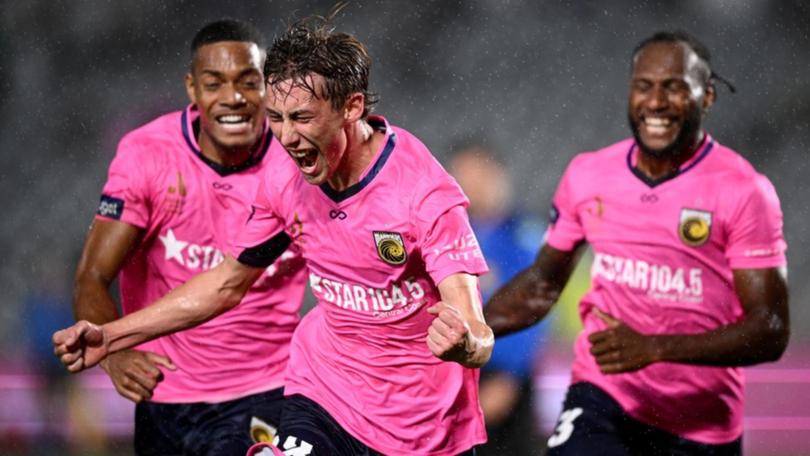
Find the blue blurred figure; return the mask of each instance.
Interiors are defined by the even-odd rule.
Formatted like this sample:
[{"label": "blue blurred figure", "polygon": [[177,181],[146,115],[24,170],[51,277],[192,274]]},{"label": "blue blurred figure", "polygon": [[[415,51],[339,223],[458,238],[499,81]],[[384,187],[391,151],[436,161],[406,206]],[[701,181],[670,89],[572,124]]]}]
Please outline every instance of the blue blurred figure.
[{"label": "blue blurred figure", "polygon": [[[511,179],[508,171],[484,142],[469,142],[455,148],[451,154],[449,169],[470,199],[469,216],[472,225],[491,272],[480,279],[484,301],[503,284],[533,261],[542,241],[544,225],[539,218],[515,208],[513,204]],[[532,404],[534,403],[532,381],[537,359],[542,347],[547,325],[543,323],[506,337],[497,339],[492,357],[482,371],[480,386],[480,399],[487,427],[488,443],[476,451],[480,455],[523,455],[540,454],[545,442],[539,435]]]}]

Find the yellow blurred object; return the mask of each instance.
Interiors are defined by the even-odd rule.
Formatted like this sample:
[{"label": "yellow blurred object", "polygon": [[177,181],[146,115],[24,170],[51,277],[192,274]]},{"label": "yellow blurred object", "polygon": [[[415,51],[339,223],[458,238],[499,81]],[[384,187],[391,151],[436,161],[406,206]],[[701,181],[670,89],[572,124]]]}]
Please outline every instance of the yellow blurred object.
[{"label": "yellow blurred object", "polygon": [[589,247],[588,250],[584,253],[562,293],[560,298],[556,306],[556,322],[558,323],[553,326],[556,339],[566,343],[573,342],[576,336],[582,329],[582,324],[578,312],[578,304],[583,295],[589,290],[591,284],[590,275],[590,270],[593,259],[592,251]]}]

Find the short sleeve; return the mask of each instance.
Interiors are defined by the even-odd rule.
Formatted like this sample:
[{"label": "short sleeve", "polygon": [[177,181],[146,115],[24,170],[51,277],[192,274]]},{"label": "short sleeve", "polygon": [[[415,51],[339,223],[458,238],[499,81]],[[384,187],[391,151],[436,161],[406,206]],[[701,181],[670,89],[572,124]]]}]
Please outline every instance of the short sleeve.
[{"label": "short sleeve", "polygon": [[558,250],[571,251],[586,237],[576,210],[576,203],[572,192],[574,187],[574,176],[577,159],[574,159],[569,165],[562,177],[554,196],[549,218],[549,225],[546,235],[546,243]]},{"label": "short sleeve", "polygon": [[125,137],[119,144],[116,154],[109,167],[107,180],[103,188],[96,214],[96,219],[117,220],[142,228],[146,228],[149,222],[150,210],[149,200],[150,196],[149,180],[146,175],[149,168],[143,164],[144,160],[141,149],[136,142]]},{"label": "short sleeve", "polygon": [[267,176],[265,176],[251,205],[251,209],[248,217],[245,221],[243,229],[239,230],[230,246],[231,254],[244,264],[253,267],[265,268],[269,266],[289,247],[291,240],[285,232],[283,219],[279,216],[274,204],[279,197],[280,193],[272,189],[267,183]]},{"label": "short sleeve", "polygon": [[747,194],[743,195],[735,213],[731,217],[727,224],[728,240],[726,251],[726,256],[732,269],[742,269],[765,268],[784,266],[786,262],[785,254],[786,244],[783,235],[783,218],[778,197],[774,188],[768,179],[759,174],[753,181]]},{"label": "short sleeve", "polygon": [[466,210],[468,201],[459,186],[447,175],[444,179],[440,179],[422,192],[414,207],[416,228],[421,250],[428,274],[436,284],[453,273],[467,273],[477,275],[486,273],[488,269],[482,253],[469,222]]}]

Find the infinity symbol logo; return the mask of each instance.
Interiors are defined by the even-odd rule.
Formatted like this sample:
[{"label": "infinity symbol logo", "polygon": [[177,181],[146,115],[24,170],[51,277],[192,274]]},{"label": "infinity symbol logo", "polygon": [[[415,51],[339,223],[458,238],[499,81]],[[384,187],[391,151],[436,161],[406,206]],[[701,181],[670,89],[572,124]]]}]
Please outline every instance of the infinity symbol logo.
[{"label": "infinity symbol logo", "polygon": [[329,215],[331,219],[336,219],[343,220],[347,218],[347,214],[343,211],[331,210],[329,214]]},{"label": "infinity symbol logo", "polygon": [[215,189],[227,190],[231,190],[233,188],[231,184],[215,182],[212,184]]},{"label": "infinity symbol logo", "polygon": [[642,194],[640,199],[642,203],[655,203],[659,200],[658,199],[657,195],[653,194]]}]

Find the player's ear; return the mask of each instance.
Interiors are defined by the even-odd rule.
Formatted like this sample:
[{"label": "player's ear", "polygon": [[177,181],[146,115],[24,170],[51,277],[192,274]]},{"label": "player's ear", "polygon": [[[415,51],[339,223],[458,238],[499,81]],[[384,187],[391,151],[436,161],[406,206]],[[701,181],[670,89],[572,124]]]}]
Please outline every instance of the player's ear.
[{"label": "player's ear", "polygon": [[716,100],[716,92],[714,84],[709,83],[706,85],[705,94],[703,100],[703,110],[704,114],[706,113]]},{"label": "player's ear", "polygon": [[187,94],[191,103],[192,104],[196,104],[196,96],[194,82],[194,76],[190,73],[185,74],[185,83]]},{"label": "player's ear", "polygon": [[365,98],[363,94],[359,92],[355,92],[349,96],[344,105],[344,121],[348,123],[354,122],[362,118],[365,104]]}]

